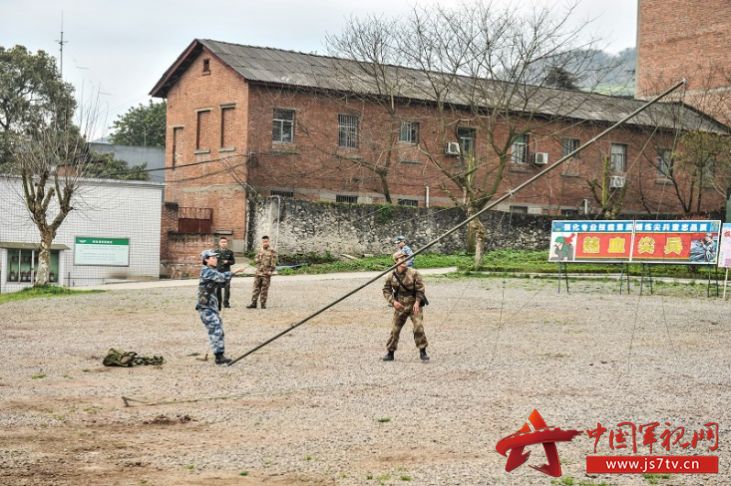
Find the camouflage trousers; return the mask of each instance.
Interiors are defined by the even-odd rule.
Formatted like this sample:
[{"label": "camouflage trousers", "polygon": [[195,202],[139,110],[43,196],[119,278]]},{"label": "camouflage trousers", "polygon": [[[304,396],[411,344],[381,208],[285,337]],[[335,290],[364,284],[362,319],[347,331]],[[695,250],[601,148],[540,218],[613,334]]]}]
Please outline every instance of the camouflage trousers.
[{"label": "camouflage trousers", "polygon": [[206,328],[208,333],[209,342],[214,354],[224,353],[224,337],[223,324],[218,312],[208,308],[199,310],[200,317],[203,324]]},{"label": "camouflage trousers", "polygon": [[418,349],[422,349],[427,348],[428,344],[423,325],[423,308],[417,315],[413,314],[413,301],[402,302],[405,307],[401,311],[394,309],[391,334],[387,343],[387,350],[393,352],[397,350],[400,334],[403,327],[409,317],[411,318],[415,343]]},{"label": "camouflage trousers", "polygon": [[257,275],[254,279],[252,299],[252,303],[256,303],[260,299],[261,304],[265,305],[267,301],[269,286],[270,286],[271,276],[267,275],[262,275],[264,276]]}]

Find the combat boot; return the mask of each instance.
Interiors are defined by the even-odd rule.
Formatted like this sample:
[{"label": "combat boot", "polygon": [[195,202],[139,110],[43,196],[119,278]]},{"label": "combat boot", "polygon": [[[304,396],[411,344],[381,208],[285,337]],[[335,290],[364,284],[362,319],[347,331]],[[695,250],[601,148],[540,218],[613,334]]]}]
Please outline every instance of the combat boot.
[{"label": "combat boot", "polygon": [[260,308],[262,309],[266,309],[266,303],[262,302]]},{"label": "combat boot", "polygon": [[215,356],[215,364],[218,365],[227,365],[231,363],[233,361],[229,358],[225,357],[223,353],[216,353]]},{"label": "combat boot", "polygon": [[254,301],[249,305],[245,307],[248,309],[256,309],[257,307],[257,303],[258,302]]},{"label": "combat boot", "polygon": [[429,361],[430,359],[428,355],[427,356],[426,348],[424,348],[420,350],[420,359],[423,361]]},{"label": "combat boot", "polygon": [[384,361],[394,361],[394,351],[388,351],[386,355],[381,359]]}]

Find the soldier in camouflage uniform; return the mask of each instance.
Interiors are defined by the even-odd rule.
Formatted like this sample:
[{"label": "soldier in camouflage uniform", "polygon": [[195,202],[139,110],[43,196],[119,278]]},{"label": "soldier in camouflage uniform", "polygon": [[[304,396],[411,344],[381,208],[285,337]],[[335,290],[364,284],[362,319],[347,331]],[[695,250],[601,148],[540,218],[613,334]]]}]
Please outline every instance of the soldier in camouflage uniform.
[{"label": "soldier in camouflage uniform", "polygon": [[389,304],[394,307],[391,334],[387,343],[387,353],[384,357],[383,361],[393,361],[395,352],[398,345],[400,333],[406,321],[410,317],[412,322],[414,338],[417,347],[420,351],[420,358],[423,362],[429,360],[426,350],[428,344],[423,325],[423,312],[422,307],[426,301],[425,294],[425,287],[421,275],[415,270],[406,265],[406,256],[398,251],[394,256],[394,261],[399,263],[397,268],[387,277],[383,289],[383,294]]},{"label": "soldier in camouflage uniform", "polygon": [[[228,248],[228,240],[225,236],[221,236],[219,240],[219,246],[216,251],[218,258],[217,272],[222,272],[231,271],[231,266],[235,264],[235,259],[233,251]],[[230,308],[230,280],[227,280],[225,284],[221,284],[216,292],[218,303],[218,309],[220,312],[222,304],[226,308]]]},{"label": "soldier in camouflage uniform", "polygon": [[218,263],[218,253],[214,250],[204,250],[201,255],[203,265],[200,276],[198,291],[198,299],[196,307],[199,313],[202,322],[208,331],[209,341],[215,356],[215,364],[220,365],[227,364],[232,361],[223,355],[225,350],[223,324],[218,311],[218,300],[216,296],[216,290],[231,279],[232,275],[240,272],[220,272],[216,270]]},{"label": "soldier in camouflage uniform", "polygon": [[269,236],[263,236],[262,241],[262,246],[255,258],[256,268],[256,272],[253,289],[252,300],[251,304],[245,307],[252,309],[257,308],[257,301],[260,301],[262,310],[266,308],[266,304],[271,277],[276,267],[277,261],[277,252],[269,247]]}]

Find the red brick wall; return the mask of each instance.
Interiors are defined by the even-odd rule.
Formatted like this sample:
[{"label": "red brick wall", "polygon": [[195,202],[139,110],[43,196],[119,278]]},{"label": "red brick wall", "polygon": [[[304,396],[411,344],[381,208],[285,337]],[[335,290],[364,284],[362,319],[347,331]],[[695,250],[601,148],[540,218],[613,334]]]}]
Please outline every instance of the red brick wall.
[{"label": "red brick wall", "polygon": [[[246,195],[242,182],[247,178],[246,160],[248,105],[248,92],[247,85],[240,76],[204,49],[168,93],[166,161],[166,167],[173,167],[172,141],[174,127],[184,127],[176,148],[176,170],[166,170],[165,201],[177,203],[182,206],[213,208],[213,231],[232,231],[232,239],[244,240],[245,223]],[[196,150],[198,110],[210,109],[207,122],[211,131],[200,134],[201,141],[209,150],[205,152]],[[231,147],[221,147],[222,107],[231,106],[235,109],[226,113],[227,135],[225,143]],[[210,74],[203,74],[203,59],[209,59]],[[188,167],[179,167],[182,165],[210,160],[214,162]]]},{"label": "red brick wall", "polygon": [[[712,0],[690,2],[686,0],[639,0],[637,45],[638,49],[637,80],[637,96],[648,97],[658,93],[683,78],[688,80],[688,100],[705,110],[714,108],[714,103],[699,100],[698,91],[706,91],[710,88],[726,88],[724,98],[728,98],[731,86],[731,3],[727,0]],[[720,114],[710,113],[728,120],[728,113]],[[716,92],[714,98],[718,100],[721,94]]]},{"label": "red brick wall", "polygon": [[[378,106],[340,97],[320,96],[310,93],[252,85],[250,93],[249,149],[257,155],[250,169],[249,180],[265,196],[272,189],[293,191],[298,198],[317,200],[339,193],[372,193],[376,202],[383,202],[382,188],[376,175],[355,162],[335,156],[359,156],[369,162],[386,156],[381,149],[388,144],[390,130],[397,130],[399,120],[395,122]],[[608,157],[612,143],[627,144],[627,184],[624,211],[645,212],[642,199],[654,210],[667,213],[682,211],[673,191],[653,169],[658,148],[671,148],[674,133],[656,134],[648,144],[650,133],[624,126],[582,153],[579,160],[572,161],[529,186],[503,205],[506,210],[509,205],[541,206],[547,211],[558,213],[561,208],[578,208],[586,198],[596,208],[587,180],[597,178],[601,172],[603,158]],[[461,192],[445,178],[433,163],[413,146],[397,143],[388,180],[394,203],[398,197],[424,198],[425,185],[429,185],[432,205],[451,205],[450,194],[460,196]],[[549,153],[549,164],[562,156],[561,137],[578,138],[583,144],[607,126],[561,122],[532,122],[529,151]],[[399,119],[420,121],[421,142],[435,153],[442,153],[443,145],[440,125],[431,108],[414,104],[398,108]],[[273,108],[287,108],[296,110],[296,127],[294,143],[284,145],[272,142],[271,125]],[[337,146],[337,114],[348,112],[360,113],[361,125],[360,145],[358,149],[342,149]],[[497,194],[501,195],[543,169],[532,164],[508,164]],[[483,128],[477,126],[476,156],[486,158],[488,167],[495,167],[496,157],[487,145]],[[714,208],[721,203],[709,190],[705,200],[707,208]],[[457,158],[440,155],[439,162],[451,168],[457,163]],[[507,134],[497,130],[497,138],[507,139]],[[419,162],[404,164],[403,159]],[[457,140],[453,135],[448,135],[447,140]],[[485,175],[478,172],[478,180]]]}]

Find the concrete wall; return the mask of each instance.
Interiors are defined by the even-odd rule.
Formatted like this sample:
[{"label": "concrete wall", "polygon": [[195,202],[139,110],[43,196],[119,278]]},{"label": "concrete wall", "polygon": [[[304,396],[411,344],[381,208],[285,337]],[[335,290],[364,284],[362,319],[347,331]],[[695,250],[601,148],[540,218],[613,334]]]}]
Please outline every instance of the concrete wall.
[{"label": "concrete wall", "polygon": [[[59,229],[53,244],[62,244],[69,248],[60,252],[60,273],[62,283],[73,286],[94,285],[113,279],[140,278],[155,278],[159,277],[161,204],[163,184],[148,182],[87,180],[83,182],[73,203],[74,208]],[[37,229],[30,219],[21,197],[22,191],[19,178],[1,177],[0,185],[0,242],[37,244],[40,240]],[[129,266],[80,266],[74,264],[74,242],[76,236],[130,238]],[[8,264],[7,251],[0,250],[0,282],[3,292],[18,290],[30,284],[8,283]],[[55,210],[53,204],[48,212],[53,214]]]},{"label": "concrete wall", "polygon": [[[378,254],[391,253],[396,249],[392,241],[396,235],[405,235],[416,250],[464,220],[464,212],[457,208],[416,208],[393,206],[359,205],[313,202],[291,199],[267,198],[256,203],[252,242],[258,242],[264,234],[270,236],[275,247],[282,255],[329,252],[333,254],[345,253],[357,256],[367,253]],[[521,215],[491,210],[482,217],[488,233],[487,249],[505,248],[522,249],[538,249],[547,248],[549,243],[551,217],[542,215]],[[466,229],[461,229],[435,245],[428,252],[454,253],[465,250]]]}]

